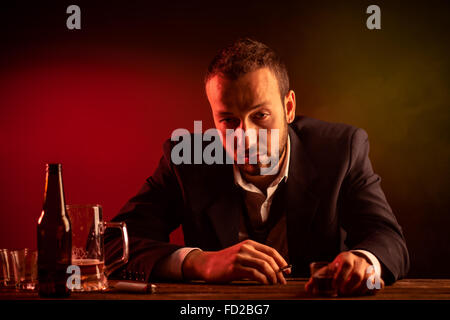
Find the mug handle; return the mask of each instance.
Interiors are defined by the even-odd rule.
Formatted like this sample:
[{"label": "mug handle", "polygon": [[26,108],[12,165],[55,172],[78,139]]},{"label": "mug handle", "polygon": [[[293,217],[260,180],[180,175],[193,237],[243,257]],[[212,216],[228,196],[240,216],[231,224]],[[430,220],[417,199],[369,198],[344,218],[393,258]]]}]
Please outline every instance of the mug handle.
[{"label": "mug handle", "polygon": [[123,253],[121,258],[111,263],[107,266],[105,264],[105,270],[104,272],[107,277],[113,272],[120,267],[128,262],[129,256],[129,246],[127,227],[125,222],[103,222],[103,225],[104,229],[109,228],[116,228],[120,229],[122,237],[123,249]]}]

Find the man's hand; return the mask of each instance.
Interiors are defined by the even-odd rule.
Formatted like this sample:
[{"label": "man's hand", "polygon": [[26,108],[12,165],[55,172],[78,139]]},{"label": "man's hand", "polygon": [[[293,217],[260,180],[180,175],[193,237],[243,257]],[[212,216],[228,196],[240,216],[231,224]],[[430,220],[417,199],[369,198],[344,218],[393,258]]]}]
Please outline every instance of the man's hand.
[{"label": "man's hand", "polygon": [[[368,285],[368,280],[370,281],[375,280],[376,274],[374,274],[375,270],[371,272],[367,272],[370,265],[365,258],[348,251],[339,254],[328,266],[329,270],[334,274],[333,285],[337,290],[339,295],[343,296],[348,295],[363,295],[369,293],[376,293],[377,290],[373,289],[371,290]],[[308,293],[312,293],[315,291],[314,284],[311,277],[305,287],[305,288]],[[380,288],[384,288],[384,282],[379,276],[376,280],[380,282]]]},{"label": "man's hand", "polygon": [[280,268],[288,265],[285,260],[275,249],[251,240],[245,240],[231,247],[218,251],[203,251],[197,250],[193,251],[186,256],[182,267],[184,278],[190,280],[200,279],[209,282],[230,282],[236,280],[248,279],[257,281],[264,284],[286,284],[283,272],[290,274],[291,270],[287,269],[282,272],[278,272]]}]

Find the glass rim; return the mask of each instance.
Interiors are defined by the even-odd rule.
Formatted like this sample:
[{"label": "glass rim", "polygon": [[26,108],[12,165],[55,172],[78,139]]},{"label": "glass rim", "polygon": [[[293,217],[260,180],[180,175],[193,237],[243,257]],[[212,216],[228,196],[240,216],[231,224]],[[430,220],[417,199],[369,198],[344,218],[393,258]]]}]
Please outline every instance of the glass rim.
[{"label": "glass rim", "polygon": [[26,248],[22,248],[18,249],[13,249],[8,251],[13,252],[21,252],[30,253],[37,252],[37,250],[36,249]]},{"label": "glass rim", "polygon": [[22,248],[15,248],[11,249],[5,248],[0,249],[0,252],[23,252],[21,251],[28,252],[37,252],[37,249],[33,249],[26,247]]},{"label": "glass rim", "polygon": [[102,208],[102,205],[98,204],[66,204],[65,207],[68,208],[90,208],[97,207]]}]

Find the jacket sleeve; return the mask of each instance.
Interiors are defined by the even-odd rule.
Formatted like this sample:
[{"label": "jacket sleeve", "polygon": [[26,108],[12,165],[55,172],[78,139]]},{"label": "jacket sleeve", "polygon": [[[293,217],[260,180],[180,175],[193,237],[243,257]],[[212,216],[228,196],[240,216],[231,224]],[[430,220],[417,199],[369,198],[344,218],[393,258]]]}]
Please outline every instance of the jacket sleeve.
[{"label": "jacket sleeve", "polygon": [[[169,243],[169,234],[180,225],[180,215],[183,204],[182,194],[170,158],[170,140],[163,145],[164,153],[154,174],[148,178],[138,193],[127,202],[112,221],[126,223],[129,237],[129,260],[127,264],[112,273],[110,278],[146,281],[154,280],[152,273],[153,268],[159,260],[171,254],[182,247]],[[105,236],[105,245],[106,265],[121,257],[122,251],[122,241],[120,235],[109,228]]]},{"label": "jacket sleeve", "polygon": [[359,249],[366,250],[374,254],[380,262],[382,267],[382,276],[386,284],[390,284],[401,278],[405,277],[409,269],[409,256],[402,230],[393,213],[381,188],[381,179],[373,170],[369,157],[369,143],[367,133],[361,129],[356,129],[352,136],[350,147],[349,166],[344,181],[341,195],[342,199],[342,225],[347,233],[346,244],[351,250]]}]

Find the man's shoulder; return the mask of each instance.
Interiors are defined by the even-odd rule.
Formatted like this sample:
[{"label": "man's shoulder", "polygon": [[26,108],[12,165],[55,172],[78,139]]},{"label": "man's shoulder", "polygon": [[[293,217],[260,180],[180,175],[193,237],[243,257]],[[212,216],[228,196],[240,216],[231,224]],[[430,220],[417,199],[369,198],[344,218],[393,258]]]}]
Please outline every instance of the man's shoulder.
[{"label": "man's shoulder", "polygon": [[334,122],[330,122],[310,117],[304,116],[297,116],[294,120],[290,125],[294,132],[304,140],[321,140],[330,142],[340,140],[349,140],[358,129],[361,130],[355,126],[349,124]]},{"label": "man's shoulder", "polygon": [[343,123],[334,123],[304,116],[298,116],[290,125],[290,134],[295,136],[296,140],[301,144],[298,144],[318,166],[325,168],[326,167],[330,168],[348,161],[352,149],[359,148],[368,139],[366,131],[355,126]]}]

